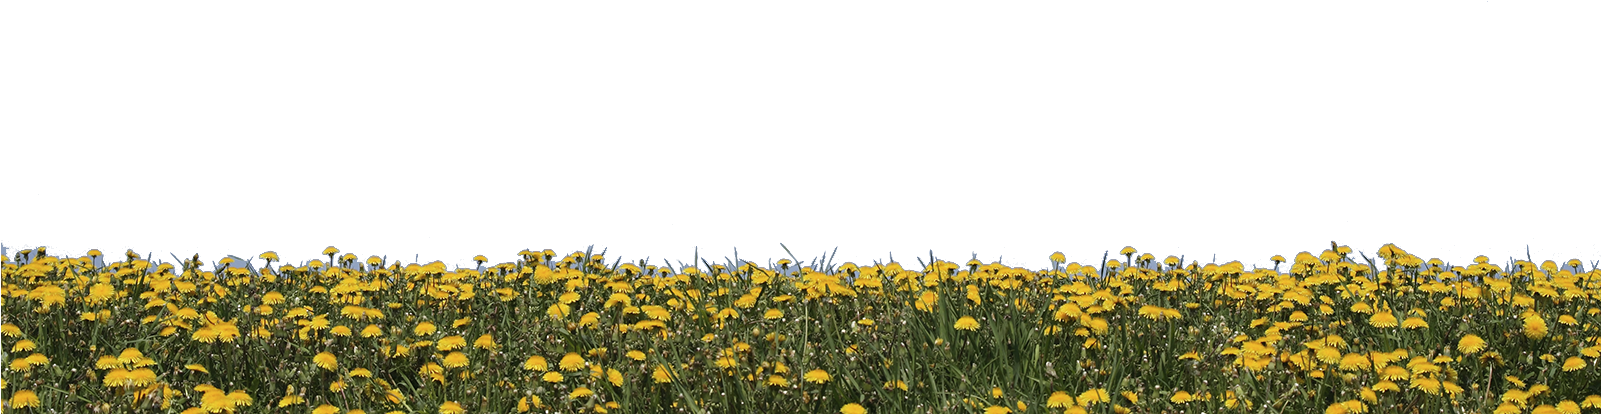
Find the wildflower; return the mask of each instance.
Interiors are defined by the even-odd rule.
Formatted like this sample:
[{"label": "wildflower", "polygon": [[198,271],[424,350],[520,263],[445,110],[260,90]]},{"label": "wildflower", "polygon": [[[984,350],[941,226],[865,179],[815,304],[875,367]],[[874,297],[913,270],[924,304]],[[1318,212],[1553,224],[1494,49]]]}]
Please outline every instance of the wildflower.
[{"label": "wildflower", "polygon": [[1580,414],[1581,409],[1579,404],[1569,400],[1563,400],[1556,405],[1555,410],[1562,414]]},{"label": "wildflower", "polygon": [[1193,400],[1194,398],[1189,392],[1182,390],[1176,392],[1170,397],[1170,401],[1176,404],[1180,404],[1187,403]]},{"label": "wildflower", "polygon": [[842,414],[866,414],[868,411],[858,403],[850,403],[840,407],[842,408],[838,411]]},{"label": "wildflower", "polygon": [[1110,402],[1110,399],[1107,393],[1104,389],[1092,389],[1080,394],[1077,398],[1079,404],[1087,407],[1102,402]]},{"label": "wildflower", "polygon": [[626,356],[629,358],[638,361],[643,361],[646,359],[646,355],[642,352],[637,350],[631,350],[626,353]]},{"label": "wildflower", "polygon": [[1587,365],[1585,361],[1578,357],[1568,357],[1565,361],[1562,367],[1562,371],[1569,372],[1579,370],[1585,368]]},{"label": "wildflower", "polygon": [[1164,308],[1150,305],[1144,305],[1137,311],[1137,315],[1152,320],[1159,320],[1163,318],[1163,309]]},{"label": "wildflower", "polygon": [[370,378],[372,374],[369,369],[363,368],[355,368],[348,373],[353,377],[359,377]]},{"label": "wildflower", "polygon": [[1474,354],[1485,348],[1485,341],[1477,335],[1469,334],[1460,339],[1458,345],[1458,350],[1465,354]]},{"label": "wildflower", "polygon": [[25,358],[14,359],[11,366],[12,370],[28,371],[34,366],[41,366],[49,363],[49,358],[42,354],[38,353],[34,353]]},{"label": "wildflower", "polygon": [[435,344],[436,348],[442,351],[454,350],[466,346],[466,341],[464,337],[457,335],[453,335],[441,339]]},{"label": "wildflower", "polygon": [[1398,321],[1392,312],[1384,311],[1374,312],[1374,313],[1369,319],[1370,325],[1380,328],[1392,328],[1397,326]]},{"label": "wildflower", "polygon": [[1413,316],[1415,317],[1410,317],[1403,321],[1401,326],[1405,329],[1409,329],[1428,328],[1427,322],[1420,318]]},{"label": "wildflower", "polygon": [[[546,359],[541,356],[535,355],[528,358],[523,366],[525,370],[537,371],[542,372],[548,370],[548,365]],[[643,361],[643,358],[639,359]]]},{"label": "wildflower", "polygon": [[492,350],[497,348],[500,346],[495,343],[491,335],[486,333],[476,339],[473,344],[474,347],[480,349]]},{"label": "wildflower", "polygon": [[666,321],[671,319],[671,314],[664,307],[657,305],[646,305],[641,307],[641,311],[649,318],[657,320]]},{"label": "wildflower", "polygon": [[1526,337],[1533,339],[1540,339],[1546,336],[1548,332],[1548,327],[1544,319],[1537,313],[1531,313],[1525,315],[1523,322],[1523,332]]},{"label": "wildflower", "polygon": [[432,334],[436,332],[436,328],[434,324],[430,322],[425,321],[416,325],[413,331],[416,336],[427,336]]},{"label": "wildflower", "polygon": [[279,409],[291,405],[295,405],[302,404],[305,402],[303,398],[297,395],[287,395],[281,399],[278,405]]},{"label": "wildflower", "polygon": [[621,387],[625,380],[623,374],[619,371],[613,368],[609,368],[606,370],[607,380],[609,382],[614,386]]},{"label": "wildflower", "polygon": [[557,383],[562,382],[566,377],[558,371],[548,371],[541,377],[543,381],[551,383]]},{"label": "wildflower", "polygon": [[394,404],[405,403],[405,395],[398,390],[395,390],[395,388],[391,388],[388,392],[384,393],[384,400],[389,400],[389,403]]},{"label": "wildflower", "polygon": [[184,367],[192,371],[196,371],[209,374],[209,371],[203,366],[199,364],[188,364]]},{"label": "wildflower", "polygon": [[980,325],[975,319],[969,316],[963,316],[955,323],[954,328],[961,330],[976,331]]},{"label": "wildflower", "polygon": [[657,383],[669,383],[673,380],[671,375],[665,366],[658,364],[652,374],[653,380]]},{"label": "wildflower", "polygon": [[451,401],[446,401],[440,406],[439,411],[440,414],[462,414],[467,411],[458,403]]},{"label": "wildflower", "polygon": [[313,410],[312,414],[337,414],[341,411],[339,408],[329,404],[324,404]]},{"label": "wildflower", "polygon": [[782,376],[778,375],[772,375],[767,379],[766,384],[770,386],[787,387],[791,384]]},{"label": "wildflower", "polygon": [[335,355],[329,352],[322,352],[313,357],[313,362],[318,366],[327,370],[332,371],[336,369],[338,365],[337,358]]},{"label": "wildflower", "polygon": [[764,319],[772,320],[781,318],[785,315],[781,310],[777,309],[768,309],[764,314]]},{"label": "wildflower", "polygon": [[21,336],[22,334],[19,327],[11,323],[0,324],[0,335],[15,337]]},{"label": "wildflower", "polygon": [[578,399],[588,397],[594,394],[593,393],[592,390],[584,386],[580,386],[569,394],[569,399]]},{"label": "wildflower", "polygon": [[453,351],[443,359],[444,366],[450,368],[457,368],[466,366],[470,363],[468,357],[464,354],[458,351]]},{"label": "wildflower", "polygon": [[1002,406],[988,406],[984,411],[985,414],[1008,414],[1012,412],[1012,409]]},{"label": "wildflower", "polygon": [[1357,353],[1347,353],[1339,361],[1339,369],[1345,371],[1361,371],[1369,368],[1370,362],[1367,356]]},{"label": "wildflower", "polygon": [[821,369],[815,369],[803,375],[803,380],[819,384],[823,384],[831,380],[831,376],[825,371]]},{"label": "wildflower", "polygon": [[543,408],[542,399],[537,396],[531,395],[518,400],[518,412],[527,412],[536,407]]},{"label": "wildflower", "polygon": [[20,390],[15,392],[9,402],[12,409],[31,407],[40,407],[40,402],[35,392],[31,390]]},{"label": "wildflower", "polygon": [[570,352],[565,355],[559,363],[559,366],[562,370],[570,372],[575,371],[585,366],[585,359],[576,352]]},{"label": "wildflower", "polygon": [[1065,408],[1074,405],[1073,397],[1062,391],[1056,391],[1048,397],[1047,403],[1047,407],[1056,408]]}]

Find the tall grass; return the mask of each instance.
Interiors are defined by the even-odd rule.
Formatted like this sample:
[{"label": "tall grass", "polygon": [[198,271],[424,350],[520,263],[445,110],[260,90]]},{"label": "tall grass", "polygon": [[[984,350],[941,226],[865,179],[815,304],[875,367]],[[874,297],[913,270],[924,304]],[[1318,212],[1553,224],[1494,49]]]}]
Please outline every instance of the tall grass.
[{"label": "tall grass", "polygon": [[19,252],[4,265],[4,388],[6,408],[66,412],[462,412],[880,412],[884,413],[1003,412],[1562,412],[1601,406],[1597,377],[1597,271],[1578,262],[1512,260],[1500,267],[1483,258],[1465,266],[1425,260],[1388,244],[1373,258],[1333,244],[1320,253],[1275,258],[1275,269],[1246,269],[1238,262],[1205,265],[1123,249],[1118,260],[1083,266],[1053,254],[1051,269],[1029,270],[973,260],[957,264],[930,256],[914,271],[895,261],[864,266],[819,258],[804,266],[789,258],[764,266],[730,260],[665,266],[605,260],[603,254],[524,250],[514,262],[451,271],[439,263],[401,265],[327,249],[328,260],[291,265],[250,268],[228,259],[208,267],[197,258],[162,264],[128,251],[120,262],[51,256],[40,250]]}]

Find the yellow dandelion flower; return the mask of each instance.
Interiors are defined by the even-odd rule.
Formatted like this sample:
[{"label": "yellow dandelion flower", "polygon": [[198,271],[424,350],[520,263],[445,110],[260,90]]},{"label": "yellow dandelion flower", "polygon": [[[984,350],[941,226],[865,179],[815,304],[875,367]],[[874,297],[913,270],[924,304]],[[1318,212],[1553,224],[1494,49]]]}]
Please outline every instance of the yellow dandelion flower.
[{"label": "yellow dandelion flower", "polygon": [[1380,328],[1391,328],[1396,327],[1399,322],[1393,313],[1388,311],[1376,311],[1369,319],[1370,325]]},{"label": "yellow dandelion flower", "polygon": [[1047,407],[1054,408],[1064,408],[1075,405],[1073,397],[1062,391],[1056,391],[1048,397],[1048,399],[1046,403]]},{"label": "yellow dandelion flower", "polygon": [[1097,403],[1106,402],[1110,402],[1109,396],[1105,389],[1098,389],[1100,388],[1086,391],[1080,394],[1077,398],[1078,403],[1083,406],[1092,406]]},{"label": "yellow dandelion flower", "polygon": [[783,376],[777,375],[772,375],[767,379],[766,384],[770,386],[787,387],[791,384]]},{"label": "yellow dandelion flower", "polygon": [[534,408],[543,408],[542,399],[537,396],[530,395],[519,400],[518,407],[518,412],[527,412]]},{"label": "yellow dandelion flower", "polygon": [[303,398],[297,395],[287,395],[280,400],[278,406],[279,408],[283,408],[288,406],[302,404],[306,401]]},{"label": "yellow dandelion flower", "polygon": [[562,370],[570,372],[583,368],[585,365],[585,361],[582,356],[575,352],[570,352],[561,359],[558,365]]},{"label": "yellow dandelion flower", "polygon": [[1478,336],[1473,334],[1468,334],[1459,340],[1458,345],[1458,350],[1465,354],[1474,354],[1484,349],[1486,342]]},{"label": "yellow dandelion flower", "polygon": [[337,414],[341,411],[339,408],[329,404],[323,404],[313,410],[312,414]]},{"label": "yellow dandelion flower", "polygon": [[622,386],[625,380],[624,376],[621,372],[617,370],[609,367],[606,371],[607,379],[608,382],[615,386],[620,387]]},{"label": "yellow dandelion flower", "polygon": [[34,391],[30,390],[20,390],[15,392],[9,402],[11,408],[14,409],[32,407],[40,407],[40,401]]},{"label": "yellow dandelion flower", "polygon": [[672,376],[665,366],[658,364],[651,375],[656,383],[670,383],[672,380]]},{"label": "yellow dandelion flower", "polygon": [[490,350],[496,349],[500,346],[495,343],[491,335],[486,333],[476,339],[473,344],[474,348]]},{"label": "yellow dandelion flower", "polygon": [[439,408],[439,414],[464,414],[466,411],[460,404],[452,401],[445,401]]},{"label": "yellow dandelion flower", "polygon": [[546,382],[553,383],[557,383],[562,382],[566,377],[558,371],[549,371],[542,375],[542,380]]},{"label": "yellow dandelion flower", "polygon": [[117,358],[118,362],[125,364],[132,364],[140,361],[145,357],[140,350],[130,347],[122,351]]},{"label": "yellow dandelion flower", "polygon": [[1565,414],[1580,414],[1581,408],[1579,404],[1570,400],[1563,400],[1557,404],[1555,408],[1558,413]]},{"label": "yellow dandelion flower", "polygon": [[848,403],[840,408],[839,412],[842,414],[865,414],[868,412],[864,407],[857,403]]},{"label": "yellow dandelion flower", "polygon": [[448,368],[458,368],[467,366],[469,363],[468,357],[464,354],[458,351],[453,351],[443,359],[443,365]]},{"label": "yellow dandelion flower", "polygon": [[988,406],[984,411],[985,414],[1008,414],[1013,412],[1010,408],[1002,406]]},{"label": "yellow dandelion flower", "polygon": [[658,305],[646,305],[639,308],[649,318],[657,320],[666,321],[671,319],[671,315],[669,311],[663,307]]},{"label": "yellow dandelion flower", "polygon": [[1578,357],[1568,357],[1563,363],[1562,370],[1566,372],[1576,371],[1585,368],[1587,365],[1585,361]]},{"label": "yellow dandelion flower", "polygon": [[363,368],[356,368],[351,370],[349,374],[353,377],[357,377],[370,378],[372,375],[369,369]]},{"label": "yellow dandelion flower", "polygon": [[199,364],[188,364],[184,367],[192,371],[196,371],[209,374],[209,371],[203,366]]},{"label": "yellow dandelion flower", "polygon": [[1544,319],[1537,313],[1528,313],[1523,320],[1523,334],[1527,337],[1533,339],[1540,339],[1545,337],[1548,332],[1548,326]]},{"label": "yellow dandelion flower", "polygon": [[430,322],[425,321],[419,323],[414,327],[413,332],[416,336],[427,336],[436,332],[437,330],[436,326]]},{"label": "yellow dandelion flower", "polygon": [[336,369],[338,365],[337,358],[335,355],[329,352],[322,352],[313,357],[313,361],[316,365],[327,370],[332,371]]},{"label": "yellow dandelion flower", "polygon": [[436,348],[442,351],[446,351],[458,349],[466,346],[466,342],[465,338],[459,335],[453,335],[441,339],[434,344]]},{"label": "yellow dandelion flower", "polygon": [[1344,355],[1339,361],[1339,369],[1345,371],[1360,371],[1367,370],[1371,365],[1369,358],[1365,355],[1353,352]]},{"label": "yellow dandelion flower", "polygon": [[1421,318],[1413,316],[1408,318],[1401,324],[1402,328],[1407,329],[1416,329],[1423,328],[1425,329],[1429,327],[1426,321]]},{"label": "yellow dandelion flower", "polygon": [[645,353],[637,350],[631,350],[626,353],[626,356],[629,358],[638,361],[645,361],[646,357]]},{"label": "yellow dandelion flower", "polygon": [[969,316],[963,316],[955,323],[954,328],[961,330],[976,331],[980,326],[978,322],[973,318]]},{"label": "yellow dandelion flower", "polygon": [[541,356],[535,355],[528,358],[523,366],[525,370],[544,372],[548,369],[548,365],[546,359]]},{"label": "yellow dandelion flower", "polygon": [[594,394],[593,393],[592,390],[584,386],[580,386],[569,394],[569,399],[578,399],[588,397]]},{"label": "yellow dandelion flower", "polygon": [[825,383],[831,380],[831,376],[825,371],[821,369],[815,369],[803,375],[803,380],[819,384]]}]

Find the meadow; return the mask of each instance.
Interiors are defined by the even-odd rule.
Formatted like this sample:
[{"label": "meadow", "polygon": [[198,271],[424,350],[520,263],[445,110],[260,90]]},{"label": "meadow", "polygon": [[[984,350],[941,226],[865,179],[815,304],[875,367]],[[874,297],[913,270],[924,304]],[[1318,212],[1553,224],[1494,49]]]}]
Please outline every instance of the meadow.
[{"label": "meadow", "polygon": [[0,354],[5,364],[0,390],[6,412],[314,413],[319,414],[532,412],[657,413],[792,412],[815,413],[1486,413],[1601,413],[1601,302],[1596,263],[1510,258],[1496,265],[1483,255],[1463,265],[1427,260],[1388,243],[1370,254],[1332,243],[1325,250],[1272,257],[1273,267],[1247,269],[1238,261],[1205,264],[1123,248],[1092,264],[1068,263],[1063,252],[1050,255],[1051,268],[1033,270],[989,263],[917,257],[917,270],[896,261],[864,264],[792,257],[767,263],[699,258],[685,264],[608,261],[604,253],[522,250],[516,261],[449,270],[442,262],[402,264],[327,248],[321,260],[281,264],[275,251],[254,255],[268,264],[260,269],[230,257],[208,263],[198,257],[164,262],[129,251],[115,258],[93,249],[81,257],[52,256],[44,247],[4,257]]}]

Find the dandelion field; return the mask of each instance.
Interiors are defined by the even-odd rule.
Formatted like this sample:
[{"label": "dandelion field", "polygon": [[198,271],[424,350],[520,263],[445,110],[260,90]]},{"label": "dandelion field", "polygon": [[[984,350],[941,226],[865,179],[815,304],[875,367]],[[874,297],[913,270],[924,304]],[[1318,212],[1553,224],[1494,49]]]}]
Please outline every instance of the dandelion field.
[{"label": "dandelion field", "polygon": [[273,251],[257,255],[268,264],[259,269],[228,257],[208,264],[197,257],[168,264],[129,251],[121,257],[54,257],[41,247],[4,258],[0,355],[5,363],[1,403],[7,412],[318,413],[612,412],[999,413],[1580,413],[1601,412],[1601,274],[1593,263],[1509,259],[1498,266],[1483,255],[1464,265],[1424,259],[1388,243],[1370,254],[1332,243],[1320,252],[1273,257],[1274,268],[1247,269],[1239,262],[1200,264],[1125,248],[1095,264],[1067,263],[1063,253],[1052,254],[1049,270],[918,257],[916,270],[898,262],[862,265],[825,258],[757,263],[699,258],[681,267],[606,260],[605,253],[521,250],[517,261],[448,270],[442,262],[401,264],[326,248],[326,260],[284,265]]}]

